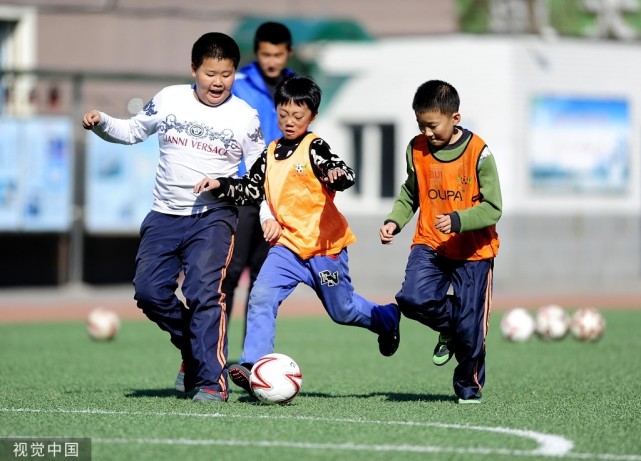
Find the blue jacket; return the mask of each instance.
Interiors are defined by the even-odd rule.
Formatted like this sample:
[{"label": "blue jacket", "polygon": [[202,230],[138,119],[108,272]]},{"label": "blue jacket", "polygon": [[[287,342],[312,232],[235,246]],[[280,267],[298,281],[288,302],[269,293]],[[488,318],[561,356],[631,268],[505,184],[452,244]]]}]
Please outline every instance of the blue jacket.
[{"label": "blue jacket", "polygon": [[[232,93],[245,101],[251,106],[257,110],[266,145],[272,141],[281,137],[282,135],[277,122],[277,116],[272,96],[267,87],[263,79],[256,61],[242,67],[236,75],[235,81],[232,87]],[[286,76],[291,76],[295,73],[287,67],[284,71]]]}]

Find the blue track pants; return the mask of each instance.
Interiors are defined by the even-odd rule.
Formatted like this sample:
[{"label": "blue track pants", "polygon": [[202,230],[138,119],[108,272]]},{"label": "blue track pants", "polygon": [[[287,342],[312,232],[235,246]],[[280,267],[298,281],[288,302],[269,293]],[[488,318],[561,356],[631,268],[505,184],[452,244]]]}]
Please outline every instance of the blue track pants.
[{"label": "blue track pants", "polygon": [[362,327],[379,334],[398,327],[398,311],[394,304],[382,306],[367,300],[355,293],[349,273],[347,249],[343,249],[339,254],[331,256],[317,256],[304,260],[283,245],[275,245],[270,250],[250,294],[247,318],[247,327],[242,362],[253,364],[262,356],[274,351],[276,318],[279,306],[293,291],[299,283],[304,283],[314,290],[331,319],[338,324]]}]

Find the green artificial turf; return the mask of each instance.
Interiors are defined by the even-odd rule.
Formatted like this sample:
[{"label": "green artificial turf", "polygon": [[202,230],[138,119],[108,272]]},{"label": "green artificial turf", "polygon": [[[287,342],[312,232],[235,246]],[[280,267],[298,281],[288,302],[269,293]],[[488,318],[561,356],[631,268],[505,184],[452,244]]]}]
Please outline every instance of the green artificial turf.
[{"label": "green artificial turf", "polygon": [[[279,318],[276,351],[290,355],[301,365],[304,383],[300,395],[288,406],[269,406],[257,403],[233,385],[229,402],[222,404],[199,404],[177,396],[172,386],[180,361],[178,352],[170,345],[167,334],[148,321],[125,321],[117,338],[109,343],[89,340],[82,323],[0,324],[0,437],[58,437],[91,438],[92,460],[301,460],[492,460],[591,459],[641,461],[641,311],[603,311],[607,321],[606,333],[598,343],[582,343],[570,337],[549,343],[534,337],[526,343],[509,343],[501,337],[498,325],[502,312],[494,313],[488,338],[487,378],[481,406],[457,405],[450,385],[455,360],[440,368],[430,363],[437,334],[407,319],[402,320],[401,345],[396,355],[388,359],[378,354],[376,336],[365,330],[333,324],[328,318]],[[239,358],[241,320],[233,320],[230,333],[230,361]],[[5,453],[0,453],[0,460],[15,459]]]}]

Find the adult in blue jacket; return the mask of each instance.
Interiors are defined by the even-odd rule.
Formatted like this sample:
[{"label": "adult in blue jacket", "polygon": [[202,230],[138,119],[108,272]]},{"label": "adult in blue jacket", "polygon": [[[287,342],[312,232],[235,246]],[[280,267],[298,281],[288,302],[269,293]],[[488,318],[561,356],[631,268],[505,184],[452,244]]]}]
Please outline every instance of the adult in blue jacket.
[{"label": "adult in blue jacket", "polygon": [[[264,22],[257,28],[254,38],[254,47],[255,61],[241,68],[236,74],[236,79],[232,88],[232,93],[244,100],[257,111],[266,144],[282,136],[277,121],[277,115],[274,103],[273,94],[276,87],[282,80],[295,74],[287,66],[289,58],[293,55],[291,31],[283,24],[274,22]],[[257,205],[239,206],[238,222],[232,258],[228,266],[222,289],[226,296],[227,314],[231,315],[234,299],[234,293],[244,269],[249,268],[249,291],[250,291],[269,250],[269,244],[264,240],[259,218],[259,209]],[[243,176],[247,171],[241,163],[238,175]],[[245,314],[247,307],[245,303]]]},{"label": "adult in blue jacket", "polygon": [[266,143],[283,136],[278,127],[277,118],[273,97],[273,93],[277,85],[285,78],[294,75],[293,71],[286,66],[293,53],[291,32],[284,24],[273,22],[267,22],[260,25],[255,34],[254,41],[254,48],[255,60],[251,63],[242,67],[236,75],[236,79],[232,89],[232,93],[244,100],[258,111],[261,125]]}]

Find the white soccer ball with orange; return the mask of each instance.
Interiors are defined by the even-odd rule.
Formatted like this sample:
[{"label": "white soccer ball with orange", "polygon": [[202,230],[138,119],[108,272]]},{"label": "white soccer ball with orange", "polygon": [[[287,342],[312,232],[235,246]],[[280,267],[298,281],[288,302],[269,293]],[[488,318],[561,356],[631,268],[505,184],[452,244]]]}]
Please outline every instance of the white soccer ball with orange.
[{"label": "white soccer ball with orange", "polygon": [[564,338],[568,333],[570,325],[570,316],[564,308],[555,304],[551,304],[540,307],[537,311],[535,319],[536,323],[536,332],[539,337],[546,340],[559,340]]},{"label": "white soccer ball with orange", "polygon": [[113,310],[102,307],[97,307],[89,312],[86,318],[86,330],[91,338],[98,341],[109,341],[114,339],[120,330],[121,324],[118,314]]},{"label": "white soccer ball with orange", "polygon": [[576,311],[572,317],[570,326],[570,330],[574,338],[583,341],[595,341],[601,338],[604,334],[606,323],[604,318],[600,312],[594,307],[583,307]]},{"label": "white soccer ball with orange", "polygon": [[524,307],[516,307],[511,309],[503,315],[500,325],[501,332],[504,338],[513,342],[524,342],[530,339],[535,329],[535,322],[533,317]]}]

